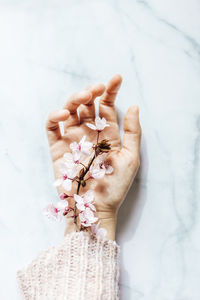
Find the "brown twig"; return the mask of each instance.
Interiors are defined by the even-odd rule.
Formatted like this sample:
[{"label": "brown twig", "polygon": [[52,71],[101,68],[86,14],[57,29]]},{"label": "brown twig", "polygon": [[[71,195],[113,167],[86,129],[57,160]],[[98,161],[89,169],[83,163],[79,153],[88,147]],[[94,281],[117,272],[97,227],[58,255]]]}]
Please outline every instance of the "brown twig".
[{"label": "brown twig", "polygon": [[[79,193],[81,185],[81,181],[85,179],[84,178],[88,172],[93,162],[96,157],[96,152],[95,154],[90,161],[87,167],[85,165],[85,170],[81,176],[79,178],[77,189],[77,196]],[[74,218],[74,222],[79,230],[77,222],[76,208],[76,204],[75,203],[74,209],[74,213],[75,217]]]}]

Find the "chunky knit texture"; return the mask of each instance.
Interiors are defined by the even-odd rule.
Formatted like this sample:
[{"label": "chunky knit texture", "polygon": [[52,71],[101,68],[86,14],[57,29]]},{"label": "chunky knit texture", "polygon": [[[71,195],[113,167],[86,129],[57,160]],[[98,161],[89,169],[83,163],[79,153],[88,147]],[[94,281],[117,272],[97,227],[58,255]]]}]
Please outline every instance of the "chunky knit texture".
[{"label": "chunky knit texture", "polygon": [[52,300],[73,300],[99,300],[97,299],[114,300],[118,299],[118,292],[119,266],[118,264],[119,247],[116,243],[110,240],[101,240],[92,236],[88,233],[84,232],[79,232],[66,235],[63,241],[59,246],[50,248],[50,249],[39,254],[37,258],[24,270],[18,271],[17,275],[19,283],[24,299],[31,300],[43,299]]}]

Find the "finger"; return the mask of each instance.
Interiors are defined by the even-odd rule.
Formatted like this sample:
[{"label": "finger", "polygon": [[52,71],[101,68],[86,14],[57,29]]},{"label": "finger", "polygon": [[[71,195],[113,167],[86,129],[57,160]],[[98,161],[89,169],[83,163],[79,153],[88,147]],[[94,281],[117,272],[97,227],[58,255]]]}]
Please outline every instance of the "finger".
[{"label": "finger", "polygon": [[86,122],[93,120],[95,117],[95,105],[94,100],[95,102],[96,97],[101,96],[105,90],[105,85],[101,84],[94,84],[96,85],[92,85],[86,88],[92,95],[92,96],[89,102],[83,105],[83,103],[79,108],[79,115],[80,123],[83,123],[84,121],[88,121]]},{"label": "finger", "polygon": [[68,110],[66,109],[62,109],[64,110],[57,110],[50,113],[47,119],[46,124],[46,131],[50,146],[51,145],[61,138],[61,134],[59,124],[59,122],[62,122],[67,120],[70,114]]},{"label": "finger", "polygon": [[88,103],[91,99],[92,98],[92,94],[88,91],[85,90],[74,94],[69,98],[65,106],[63,107],[68,110],[69,110],[70,114],[70,115],[67,121],[65,122],[64,123],[64,127],[65,129],[70,126],[78,125],[79,124],[79,120],[77,112],[77,107],[78,109],[79,105]]},{"label": "finger", "polygon": [[122,78],[121,75],[117,74],[113,76],[109,82],[105,91],[103,95],[100,100],[99,109],[99,113],[100,117],[102,117],[106,118],[107,121],[113,122],[117,122],[117,115],[116,110],[114,106],[114,102],[116,98],[117,94],[122,82]]},{"label": "finger", "polygon": [[141,135],[141,128],[139,120],[139,111],[138,107],[135,105],[129,108],[125,116],[124,121],[124,127],[123,146],[122,151],[124,152],[128,152],[132,160],[139,161],[139,154]]}]

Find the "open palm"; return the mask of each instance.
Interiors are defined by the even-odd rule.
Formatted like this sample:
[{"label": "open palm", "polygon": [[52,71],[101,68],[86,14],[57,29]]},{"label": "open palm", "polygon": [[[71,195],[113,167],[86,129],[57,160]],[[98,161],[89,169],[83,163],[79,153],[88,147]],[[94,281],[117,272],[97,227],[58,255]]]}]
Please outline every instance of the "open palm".
[{"label": "open palm", "polygon": [[[85,135],[89,142],[96,143],[96,139],[97,133],[86,126],[86,122],[94,123],[95,115],[95,106],[94,102],[95,98],[100,96],[99,107],[99,116],[105,118],[110,126],[105,128],[100,134],[99,140],[108,139],[111,146],[111,150],[108,156],[108,160],[114,169],[113,173],[98,180],[89,180],[84,188],[80,188],[80,195],[85,193],[89,188],[95,191],[95,203],[98,217],[104,222],[111,219],[116,220],[117,212],[135,176],[139,166],[139,154],[141,131],[139,120],[139,115],[137,106],[131,106],[126,114],[124,122],[124,127],[123,148],[121,145],[116,111],[114,106],[114,102],[122,81],[121,75],[114,75],[111,79],[106,87],[102,84],[93,85],[78,93],[72,95],[68,100],[63,109],[50,113],[46,125],[47,132],[54,169],[56,179],[60,176],[59,164],[65,152],[71,152],[69,145],[74,141],[79,142],[81,138]],[[63,122],[64,128],[64,135],[61,135],[59,122]],[[77,184],[75,181],[73,185],[72,194],[76,192]],[[63,192],[62,188],[58,188],[59,193]]]}]

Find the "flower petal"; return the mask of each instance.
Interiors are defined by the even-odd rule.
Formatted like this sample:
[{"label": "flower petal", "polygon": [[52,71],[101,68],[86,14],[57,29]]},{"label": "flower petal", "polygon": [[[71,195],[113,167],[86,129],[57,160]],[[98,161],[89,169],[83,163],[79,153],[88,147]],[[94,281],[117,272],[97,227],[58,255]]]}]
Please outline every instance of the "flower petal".
[{"label": "flower petal", "polygon": [[99,219],[95,217],[93,212],[92,211],[88,206],[84,211],[79,214],[79,216],[81,223],[84,227],[88,227],[90,226],[98,220]]},{"label": "flower petal", "polygon": [[94,199],[94,192],[92,190],[88,190],[84,195],[84,199],[87,203],[91,203]]},{"label": "flower petal", "polygon": [[107,124],[106,123],[106,119],[104,118],[101,119],[98,115],[95,119],[95,123],[97,130],[101,131],[106,127],[111,125]]},{"label": "flower petal", "polygon": [[104,163],[107,157],[107,153],[102,153],[102,154],[97,156],[96,161],[97,165],[98,164]]},{"label": "flower petal", "polygon": [[93,219],[90,219],[90,223],[94,223],[98,221],[98,218],[97,217],[93,217]]},{"label": "flower petal", "polygon": [[104,228],[100,228],[99,225],[100,227],[100,222],[96,223],[98,224],[93,224],[91,225],[91,229],[92,233],[98,237],[98,238],[103,239],[105,238],[107,234],[107,230]]},{"label": "flower petal", "polygon": [[[81,145],[82,147],[82,145],[85,141],[86,140],[86,136],[84,135],[81,139],[79,143]],[[90,124],[89,122],[88,124]]]},{"label": "flower petal", "polygon": [[102,123],[102,119],[98,116],[96,116],[95,120],[95,124],[98,129],[98,125],[99,127]]},{"label": "flower petal", "polygon": [[64,200],[61,200],[57,202],[55,206],[57,209],[62,210],[63,210],[68,207],[68,201]]},{"label": "flower petal", "polygon": [[72,168],[68,169],[67,174],[70,179],[72,179],[77,176],[77,175],[79,171],[77,164],[76,166],[75,164]]},{"label": "flower petal", "polygon": [[85,209],[85,207],[83,203],[76,203],[76,207],[81,211],[84,211]]},{"label": "flower petal", "polygon": [[93,165],[95,166],[91,166],[90,169],[90,173],[91,177],[93,177],[95,179],[100,179],[104,177],[105,173],[105,168],[100,168],[99,165]]},{"label": "flower petal", "polygon": [[92,151],[93,144],[89,142],[84,142],[81,147],[81,152],[86,155],[90,155],[91,153],[91,149]]},{"label": "flower petal", "polygon": [[106,168],[106,172],[104,173],[109,174],[111,174],[113,171],[114,170],[112,166],[111,165],[107,165]]},{"label": "flower petal", "polygon": [[59,220],[59,216],[57,208],[52,204],[48,204],[44,209],[43,211],[44,215],[50,219],[56,221],[54,220]]},{"label": "flower petal", "polygon": [[70,144],[70,148],[72,151],[76,151],[78,148],[78,143],[76,142],[74,142]]},{"label": "flower petal", "polygon": [[96,126],[90,123],[86,123],[86,126],[93,130],[97,130]]},{"label": "flower petal", "polygon": [[74,164],[74,161],[72,153],[65,153],[63,157],[64,157],[64,161],[66,168],[72,168]]},{"label": "flower petal", "polygon": [[79,202],[84,200],[83,199],[80,195],[74,194],[74,199],[77,203],[81,203]]},{"label": "flower petal", "polygon": [[107,230],[104,228],[99,228],[97,231],[96,236],[100,238],[100,239],[104,239],[107,235]]},{"label": "flower petal", "polygon": [[60,162],[58,165],[60,171],[63,175],[67,173],[67,166],[64,162]]},{"label": "flower petal", "polygon": [[65,180],[64,180],[62,184],[63,188],[67,191],[70,191],[72,188],[72,181],[68,179],[67,179]]},{"label": "flower petal", "polygon": [[74,151],[73,152],[73,159],[75,163],[78,163],[80,161],[81,157],[81,151],[77,150],[76,150]]},{"label": "flower petal", "polygon": [[94,211],[96,211],[96,208],[93,204],[89,204],[90,209]]},{"label": "flower petal", "polygon": [[84,201],[82,197],[76,194],[74,194],[74,199],[76,203],[76,207],[81,211],[85,210]]}]

